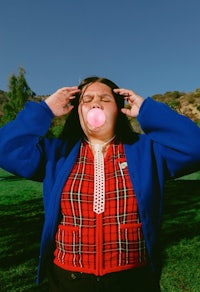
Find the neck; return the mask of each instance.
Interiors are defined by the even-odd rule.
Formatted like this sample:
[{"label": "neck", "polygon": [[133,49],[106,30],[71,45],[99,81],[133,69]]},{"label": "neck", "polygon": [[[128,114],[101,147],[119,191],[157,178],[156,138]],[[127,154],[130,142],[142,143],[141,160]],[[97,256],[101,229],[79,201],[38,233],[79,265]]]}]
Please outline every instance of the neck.
[{"label": "neck", "polygon": [[115,137],[115,135],[110,138],[105,140],[94,139],[88,140],[90,139],[85,139],[88,143],[88,144],[92,146],[97,145],[97,144],[102,146],[103,147],[109,144]]}]

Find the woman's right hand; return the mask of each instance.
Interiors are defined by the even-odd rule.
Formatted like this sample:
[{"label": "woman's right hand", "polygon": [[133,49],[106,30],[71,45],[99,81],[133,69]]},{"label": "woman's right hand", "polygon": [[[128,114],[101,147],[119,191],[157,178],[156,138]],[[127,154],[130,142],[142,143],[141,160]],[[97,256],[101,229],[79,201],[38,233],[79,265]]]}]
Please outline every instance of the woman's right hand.
[{"label": "woman's right hand", "polygon": [[54,93],[48,97],[45,101],[48,106],[51,110],[55,117],[56,116],[62,116],[67,114],[73,109],[73,105],[71,105],[70,101],[74,99],[76,94],[80,92],[80,91],[77,86],[72,86],[74,87],[64,87],[59,89]]}]

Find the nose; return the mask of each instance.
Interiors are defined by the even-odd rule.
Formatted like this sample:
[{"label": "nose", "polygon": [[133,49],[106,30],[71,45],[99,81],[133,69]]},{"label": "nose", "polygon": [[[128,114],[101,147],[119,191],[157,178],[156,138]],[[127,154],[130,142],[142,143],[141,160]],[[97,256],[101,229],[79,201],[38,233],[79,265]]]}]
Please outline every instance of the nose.
[{"label": "nose", "polygon": [[102,107],[98,104],[94,104],[93,103],[92,108],[100,108]]},{"label": "nose", "polygon": [[91,109],[92,108],[102,108],[101,101],[100,103],[100,98],[98,96],[94,96],[92,103]]}]

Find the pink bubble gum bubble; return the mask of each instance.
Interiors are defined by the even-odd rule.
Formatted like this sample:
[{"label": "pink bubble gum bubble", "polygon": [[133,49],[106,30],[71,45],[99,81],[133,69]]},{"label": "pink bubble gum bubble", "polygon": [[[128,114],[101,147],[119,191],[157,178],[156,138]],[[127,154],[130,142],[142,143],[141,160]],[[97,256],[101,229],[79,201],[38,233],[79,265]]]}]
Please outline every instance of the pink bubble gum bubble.
[{"label": "pink bubble gum bubble", "polygon": [[105,122],[105,115],[103,111],[104,110],[102,110],[98,108],[94,108],[90,110],[89,111],[87,115],[87,120],[90,125],[95,128],[98,127],[102,126]]}]

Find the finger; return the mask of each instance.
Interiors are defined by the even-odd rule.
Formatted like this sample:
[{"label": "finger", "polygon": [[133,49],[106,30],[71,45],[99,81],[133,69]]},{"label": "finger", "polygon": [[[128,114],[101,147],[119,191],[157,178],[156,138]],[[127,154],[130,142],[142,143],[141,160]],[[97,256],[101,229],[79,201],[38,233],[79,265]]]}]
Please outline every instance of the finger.
[{"label": "finger", "polygon": [[131,116],[131,110],[126,108],[122,108],[121,111],[123,113],[126,115]]},{"label": "finger", "polygon": [[67,95],[74,95],[80,92],[80,89],[66,89],[61,92]]},{"label": "finger", "polygon": [[60,93],[65,96],[68,96],[78,94],[76,93],[80,92],[80,88],[79,90],[76,86],[72,87],[65,87],[58,89],[58,91],[56,92]]},{"label": "finger", "polygon": [[65,99],[62,101],[68,103],[70,99],[71,100],[72,100],[76,98],[77,94],[80,90],[78,89],[74,89],[76,90],[69,90],[71,91],[66,90],[62,90],[61,93],[61,98]]},{"label": "finger", "polygon": [[65,91],[79,90],[78,89],[78,87],[77,86],[73,86],[71,87],[64,87],[60,88],[60,90]]},{"label": "finger", "polygon": [[114,93],[115,92],[121,95],[126,95],[126,96],[131,94],[134,93],[130,90],[122,88],[118,88],[120,89],[114,89]]},{"label": "finger", "polygon": [[130,96],[126,96],[125,98],[127,102],[131,105],[134,103],[134,96],[132,95],[128,95]]},{"label": "finger", "polygon": [[69,104],[68,104],[64,107],[63,108],[63,113],[64,115],[70,113],[71,111],[74,107],[73,105]]},{"label": "finger", "polygon": [[68,97],[70,98],[68,99],[72,100],[76,98],[76,96],[74,95]]},{"label": "finger", "polygon": [[123,88],[118,88],[120,89],[114,89],[114,92],[119,93],[117,94],[124,95],[126,97],[128,97],[133,96],[131,97],[138,95],[132,90],[131,90]]},{"label": "finger", "polygon": [[124,89],[120,88],[122,89],[114,89],[113,91],[118,94],[121,95],[125,95],[125,93],[126,93]]},{"label": "finger", "polygon": [[74,105],[71,104],[71,100],[72,102],[74,98],[75,100],[76,96],[71,96],[67,98],[66,97],[65,106],[63,107],[68,107],[68,109],[71,105],[73,109]]}]

